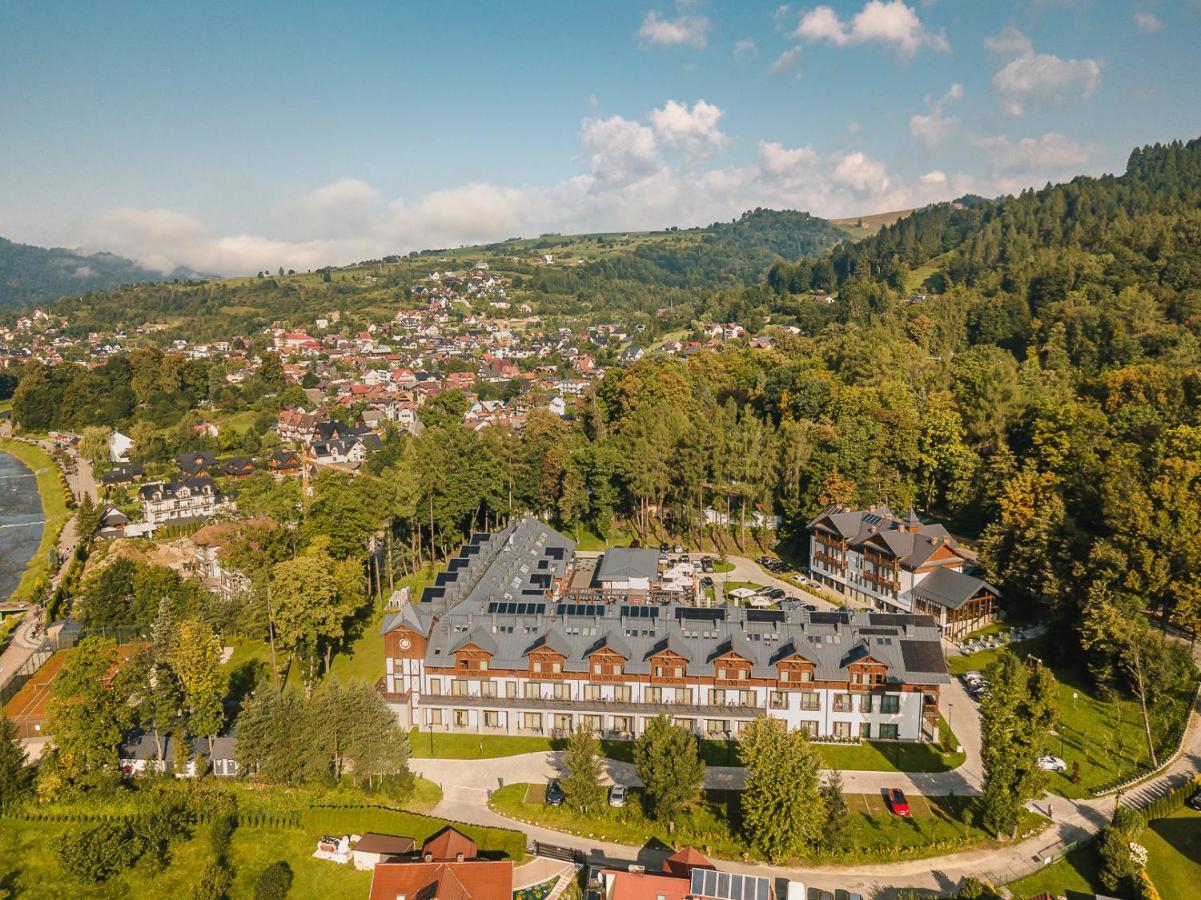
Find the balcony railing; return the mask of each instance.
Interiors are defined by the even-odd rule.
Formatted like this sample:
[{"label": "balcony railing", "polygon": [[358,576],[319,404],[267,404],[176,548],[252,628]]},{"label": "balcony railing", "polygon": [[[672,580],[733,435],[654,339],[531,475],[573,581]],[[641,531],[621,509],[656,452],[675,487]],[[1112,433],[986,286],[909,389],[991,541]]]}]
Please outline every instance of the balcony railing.
[{"label": "balcony railing", "polygon": [[663,714],[685,717],[730,717],[753,718],[763,711],[763,707],[733,703],[725,705],[660,702],[656,703],[595,700],[558,700],[551,698],[503,698],[471,696],[427,695],[420,696],[419,705],[423,707],[463,707],[509,709],[526,711],[604,713],[621,715],[648,714],[652,715]]}]

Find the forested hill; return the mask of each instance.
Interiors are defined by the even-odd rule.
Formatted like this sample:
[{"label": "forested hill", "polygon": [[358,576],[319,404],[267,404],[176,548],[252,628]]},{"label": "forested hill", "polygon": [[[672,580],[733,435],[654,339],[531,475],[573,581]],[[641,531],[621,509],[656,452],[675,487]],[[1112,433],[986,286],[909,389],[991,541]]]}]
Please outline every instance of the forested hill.
[{"label": "forested hill", "polygon": [[15,242],[0,238],[0,307],[18,307],[46,303],[65,296],[77,295],[91,291],[112,289],[121,285],[180,277],[194,277],[193,273],[181,272],[169,276],[143,268],[133,261],[108,253],[85,254],[64,248],[49,249]]},{"label": "forested hill", "polygon": [[1127,242],[1157,239],[1144,229],[1156,227],[1142,217],[1188,216],[1201,207],[1201,139],[1135,149],[1130,155],[1125,173],[1121,176],[1079,177],[1067,183],[996,200],[968,197],[956,203],[931,206],[880,230],[879,234],[855,244],[844,244],[831,255],[834,273],[840,282],[862,275],[883,278],[899,288],[904,286],[906,273],[935,259],[938,270],[954,282],[970,284],[989,277],[1000,267],[1011,270],[1035,251],[1062,248],[1098,249],[1122,254]]},{"label": "forested hill", "polygon": [[[162,337],[208,340],[255,332],[279,320],[301,327],[335,310],[358,321],[386,320],[412,301],[412,290],[434,271],[465,271],[481,261],[509,284],[509,299],[517,304],[528,303],[543,317],[589,321],[638,320],[673,328],[703,313],[707,299],[721,290],[737,292],[760,282],[773,262],[822,254],[848,236],[830,223],[802,212],[756,209],[731,222],[690,229],[582,235],[548,235],[481,246],[425,251],[311,273],[267,273],[255,278],[216,279],[202,284],[139,284],[62,300],[54,309],[69,319],[73,334],[152,323],[163,327]],[[668,306],[674,311],[669,319],[656,319],[655,311]]]}]

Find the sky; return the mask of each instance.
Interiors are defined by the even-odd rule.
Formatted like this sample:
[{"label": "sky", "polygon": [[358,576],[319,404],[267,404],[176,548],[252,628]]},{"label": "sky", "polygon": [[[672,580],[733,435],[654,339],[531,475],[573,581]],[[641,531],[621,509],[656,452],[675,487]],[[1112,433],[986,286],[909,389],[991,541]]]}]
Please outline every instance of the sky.
[{"label": "sky", "polygon": [[1133,146],[1201,134],[1201,0],[853,0],[825,4],[706,0],[610,0],[604,3],[249,0],[196,3],[0,0],[0,236],[29,243],[115,252],[166,272],[179,265],[222,275],[347,263],[402,252],[553,232],[612,231],[710,224],[756,207],[802,209],[827,217],[869,215],[977,193],[994,196],[1083,174],[1121,171]]}]

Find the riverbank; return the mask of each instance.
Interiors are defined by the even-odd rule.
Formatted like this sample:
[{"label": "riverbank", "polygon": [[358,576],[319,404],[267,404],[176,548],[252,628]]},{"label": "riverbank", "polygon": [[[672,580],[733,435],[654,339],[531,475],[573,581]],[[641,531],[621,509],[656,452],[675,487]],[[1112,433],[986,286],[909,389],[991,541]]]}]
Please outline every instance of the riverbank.
[{"label": "riverbank", "polygon": [[48,583],[51,576],[50,552],[56,545],[60,532],[72,514],[68,506],[59,470],[50,454],[38,446],[11,439],[0,439],[0,452],[8,453],[26,466],[34,473],[44,521],[39,545],[30,558],[16,587],[9,599],[27,599],[33,596],[40,584]]}]

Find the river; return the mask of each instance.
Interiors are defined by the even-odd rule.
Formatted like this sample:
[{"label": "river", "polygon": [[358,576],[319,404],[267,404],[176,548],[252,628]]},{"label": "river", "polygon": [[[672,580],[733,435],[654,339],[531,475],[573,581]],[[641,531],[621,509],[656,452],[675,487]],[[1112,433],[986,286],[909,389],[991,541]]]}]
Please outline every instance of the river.
[{"label": "river", "polygon": [[26,465],[8,453],[0,452],[0,601],[7,600],[17,586],[31,559],[38,549],[44,527],[44,518],[35,475]]}]

